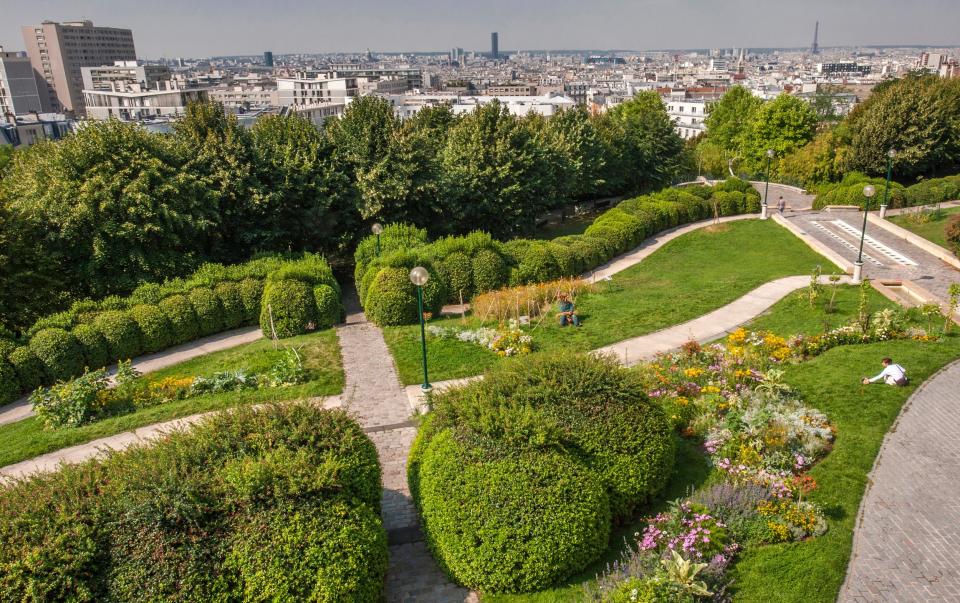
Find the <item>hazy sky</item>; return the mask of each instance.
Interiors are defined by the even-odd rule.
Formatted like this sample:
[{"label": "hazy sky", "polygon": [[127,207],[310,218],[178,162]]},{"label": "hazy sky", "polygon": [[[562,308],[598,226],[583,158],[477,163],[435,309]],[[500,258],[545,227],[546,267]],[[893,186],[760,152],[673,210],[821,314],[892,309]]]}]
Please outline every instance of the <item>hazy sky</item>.
[{"label": "hazy sky", "polygon": [[500,32],[500,49],[622,49],[807,46],[811,43],[815,20],[821,20],[820,45],[922,44],[960,46],[960,17],[957,0],[425,0],[153,0],[0,0],[0,44],[8,50],[24,49],[20,27],[46,19],[59,21],[92,19],[96,24],[131,28],[140,57],[198,57],[233,54],[348,51],[433,51],[457,47],[488,50],[490,31]]}]

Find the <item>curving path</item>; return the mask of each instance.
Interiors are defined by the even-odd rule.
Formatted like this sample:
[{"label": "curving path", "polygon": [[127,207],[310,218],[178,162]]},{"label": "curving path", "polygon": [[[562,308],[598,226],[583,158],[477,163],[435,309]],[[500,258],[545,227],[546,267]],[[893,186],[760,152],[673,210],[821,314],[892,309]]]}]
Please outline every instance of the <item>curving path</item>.
[{"label": "curving path", "polygon": [[960,540],[960,446],[960,415],[957,410],[960,400],[956,385],[960,382],[960,361],[955,361],[924,382],[908,400],[895,424],[887,434],[868,481],[867,492],[861,504],[847,576],[838,599],[841,603],[861,603],[883,601],[960,601],[960,556],[956,545]]},{"label": "curving path", "polygon": [[[194,358],[256,341],[263,337],[259,327],[244,327],[209,336],[155,353],[138,357],[132,360],[132,367],[141,373],[153,372]],[[0,425],[16,422],[34,415],[32,407],[27,396],[0,408]],[[116,366],[112,365],[109,370],[111,374],[115,371]]]}]

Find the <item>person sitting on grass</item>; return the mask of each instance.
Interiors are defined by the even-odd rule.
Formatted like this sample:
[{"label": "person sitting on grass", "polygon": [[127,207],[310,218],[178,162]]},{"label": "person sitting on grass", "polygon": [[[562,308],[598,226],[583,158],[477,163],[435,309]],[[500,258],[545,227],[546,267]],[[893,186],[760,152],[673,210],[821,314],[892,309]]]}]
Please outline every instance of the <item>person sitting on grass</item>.
[{"label": "person sitting on grass", "polygon": [[879,374],[872,378],[863,377],[862,382],[864,385],[881,381],[889,385],[896,386],[904,386],[908,384],[909,380],[904,369],[901,365],[893,363],[892,359],[888,357],[882,359],[883,370]]},{"label": "person sitting on grass", "polygon": [[581,325],[579,317],[575,312],[575,305],[569,298],[566,292],[562,292],[558,295],[559,303],[559,313],[557,314],[559,321],[561,327],[566,326],[571,324],[578,327]]}]

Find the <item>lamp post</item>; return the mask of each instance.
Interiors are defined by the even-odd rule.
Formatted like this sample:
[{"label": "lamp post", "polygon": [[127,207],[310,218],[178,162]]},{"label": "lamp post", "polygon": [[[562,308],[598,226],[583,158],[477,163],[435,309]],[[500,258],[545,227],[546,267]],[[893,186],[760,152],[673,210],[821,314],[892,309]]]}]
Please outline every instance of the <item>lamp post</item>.
[{"label": "lamp post", "polygon": [[374,235],[376,235],[376,256],[380,256],[380,235],[384,229],[380,223],[375,223],[371,225],[371,230]]},{"label": "lamp post", "polygon": [[862,227],[858,254],[858,258],[854,265],[853,283],[857,284],[861,282],[862,278],[863,256],[863,248],[865,236],[865,231],[867,223],[867,216],[869,209],[870,200],[875,194],[875,188],[871,185],[866,185],[863,190],[863,194],[865,198],[863,210],[863,223]]},{"label": "lamp post", "polygon": [[880,218],[885,218],[889,196],[892,168],[892,161],[896,155],[896,151],[891,148],[887,153],[887,163],[886,182],[883,201],[880,206]]},{"label": "lamp post", "polygon": [[768,204],[767,202],[769,186],[769,177],[770,161],[774,155],[774,151],[769,148],[766,152],[765,181],[765,187],[762,208],[761,215],[761,219],[767,219],[768,215]]},{"label": "lamp post", "polygon": [[421,388],[424,392],[433,389],[428,379],[427,356],[425,334],[425,324],[423,306],[423,295],[422,288],[428,281],[430,276],[427,270],[423,267],[417,266],[411,270],[409,277],[411,281],[417,288],[417,295],[419,315],[421,330],[422,363],[423,373],[423,381]]}]

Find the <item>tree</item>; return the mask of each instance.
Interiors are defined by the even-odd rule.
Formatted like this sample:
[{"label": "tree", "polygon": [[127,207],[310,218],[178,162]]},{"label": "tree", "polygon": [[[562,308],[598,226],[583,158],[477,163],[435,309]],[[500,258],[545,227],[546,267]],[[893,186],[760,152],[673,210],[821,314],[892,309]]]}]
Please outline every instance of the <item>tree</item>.
[{"label": "tree", "polygon": [[848,121],[852,136],[852,166],[871,175],[885,175],[888,149],[898,150],[893,162],[894,177],[903,180],[912,180],[919,176],[931,176],[960,171],[960,79],[942,79],[934,75],[911,75],[879,88],[850,114]]},{"label": "tree", "polygon": [[777,171],[781,176],[790,181],[797,182],[808,188],[821,184],[839,181],[849,170],[850,159],[849,132],[846,126],[840,125],[833,129],[820,133],[808,144],[783,158],[779,163]]},{"label": "tree", "polygon": [[683,146],[683,140],[676,132],[673,123],[659,94],[654,91],[637,93],[633,98],[618,105],[609,112],[612,120],[617,123],[622,133],[620,158],[620,168],[624,170],[623,178],[626,191],[635,192],[651,188],[659,188],[670,184],[673,178],[678,174]]},{"label": "tree", "polygon": [[[17,154],[6,177],[0,183],[0,200],[7,223],[15,226],[4,241],[2,255],[23,254],[30,258],[5,272],[3,285],[21,289],[31,283],[38,283],[34,302],[23,302],[31,308],[50,306],[49,295],[58,303],[64,299],[129,292],[143,280],[159,280],[191,271],[200,262],[206,241],[216,223],[216,210],[207,204],[202,182],[183,165],[177,149],[168,137],[151,134],[135,125],[109,121],[91,123],[60,142],[43,142]],[[44,287],[50,274],[57,274],[56,292]],[[31,314],[27,308],[21,308],[20,315]]]},{"label": "tree", "polygon": [[600,137],[585,108],[580,105],[575,108],[563,110],[546,120],[544,126],[540,131],[543,143],[551,149],[557,165],[557,187],[563,196],[575,199],[581,199],[596,195],[599,188],[603,185],[602,172],[604,166],[603,147]]},{"label": "tree", "polygon": [[255,249],[281,251],[289,249],[319,251],[336,251],[344,234],[355,230],[357,219],[355,203],[355,192],[349,178],[334,162],[332,144],[312,123],[295,115],[287,116],[267,116],[259,119],[252,128],[250,134],[256,179],[261,189],[248,226],[247,238]]},{"label": "tree", "polygon": [[743,137],[743,148],[744,164],[748,170],[759,171],[763,169],[766,163],[766,151],[771,148],[777,158],[782,158],[809,143],[816,133],[817,117],[809,103],[801,99],[784,93],[773,100],[762,104],[755,112]]},{"label": "tree", "polygon": [[742,154],[744,137],[753,121],[754,114],[764,102],[742,86],[735,86],[729,90],[715,103],[709,105],[707,115],[704,121],[708,140],[727,153],[729,158]]},{"label": "tree", "polygon": [[254,218],[259,187],[253,174],[252,156],[248,134],[233,115],[228,115],[220,103],[210,102],[196,102],[188,105],[184,116],[174,125],[174,136],[180,151],[186,159],[184,169],[200,179],[206,191],[208,204],[216,209],[218,225],[206,251],[207,255],[222,261],[240,261],[250,254],[253,244],[250,235],[250,227]]},{"label": "tree", "polygon": [[3,177],[4,170],[9,163],[11,162],[14,150],[12,146],[8,145],[0,145],[0,179],[4,178]]}]

